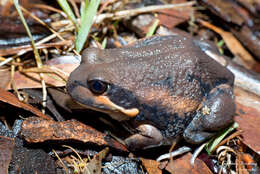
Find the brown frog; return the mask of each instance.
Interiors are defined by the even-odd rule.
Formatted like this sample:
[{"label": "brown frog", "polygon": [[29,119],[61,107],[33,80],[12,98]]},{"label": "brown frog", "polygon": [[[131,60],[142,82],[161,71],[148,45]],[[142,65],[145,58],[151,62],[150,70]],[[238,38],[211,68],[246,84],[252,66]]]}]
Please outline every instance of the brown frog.
[{"label": "brown frog", "polygon": [[216,132],[230,124],[233,120],[233,116],[235,112],[233,89],[234,76],[230,71],[206,55],[200,48],[200,42],[181,36],[157,36],[139,41],[132,45],[126,47],[120,48],[102,50],[97,48],[88,48],[83,52],[82,59],[80,66],[72,72],[67,83],[67,88],[68,92],[74,100],[87,108],[103,112],[109,115],[114,119],[132,126],[134,131],[132,135],[125,139],[127,146],[133,150],[162,145],[168,145],[182,137],[189,143],[197,144],[202,142],[216,134]]}]

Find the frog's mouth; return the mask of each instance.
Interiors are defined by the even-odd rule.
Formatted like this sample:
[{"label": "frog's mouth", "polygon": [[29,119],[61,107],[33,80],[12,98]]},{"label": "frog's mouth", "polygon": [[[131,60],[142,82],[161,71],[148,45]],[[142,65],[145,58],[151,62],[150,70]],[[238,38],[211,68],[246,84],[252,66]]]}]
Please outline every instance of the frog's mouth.
[{"label": "frog's mouth", "polygon": [[108,96],[102,95],[93,95],[88,89],[84,87],[79,85],[80,86],[73,86],[75,87],[70,90],[70,93],[73,99],[80,105],[88,109],[90,109],[109,114],[113,119],[120,121],[127,120],[135,117],[139,114],[139,110],[137,108],[133,108],[127,109],[116,104],[110,100]]}]

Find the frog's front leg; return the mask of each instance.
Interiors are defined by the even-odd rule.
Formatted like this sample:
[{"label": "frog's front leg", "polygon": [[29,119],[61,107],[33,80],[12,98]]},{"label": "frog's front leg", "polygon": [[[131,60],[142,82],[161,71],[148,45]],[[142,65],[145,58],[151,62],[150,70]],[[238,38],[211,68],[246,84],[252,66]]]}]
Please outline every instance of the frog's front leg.
[{"label": "frog's front leg", "polygon": [[202,104],[201,109],[197,111],[196,115],[192,121],[185,130],[183,136],[186,141],[194,144],[198,144],[202,142],[216,134],[220,130],[224,128],[229,124],[233,122],[233,117],[235,113],[235,106],[233,92],[232,88],[226,84],[222,84],[211,90],[205,101]]},{"label": "frog's front leg", "polygon": [[140,149],[144,149],[156,146],[160,146],[160,145],[163,141],[163,137],[160,131],[155,127],[151,125],[147,124],[144,124],[140,125],[135,129],[139,132],[125,139],[125,142],[128,148],[132,150]]}]

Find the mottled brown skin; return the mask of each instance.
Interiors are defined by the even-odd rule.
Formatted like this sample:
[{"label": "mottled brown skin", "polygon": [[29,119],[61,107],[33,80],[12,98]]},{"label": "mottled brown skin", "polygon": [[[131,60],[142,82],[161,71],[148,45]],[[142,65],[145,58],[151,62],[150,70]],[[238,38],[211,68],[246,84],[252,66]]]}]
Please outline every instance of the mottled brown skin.
[{"label": "mottled brown skin", "polygon": [[[219,130],[225,127],[233,121],[233,116],[235,112],[235,107],[233,93],[233,84],[234,78],[231,72],[221,65],[207,56],[200,48],[199,42],[180,36],[156,36],[143,40],[139,41],[132,45],[122,48],[101,50],[96,48],[88,48],[83,52],[81,64],[76,70],[72,72],[68,81],[67,86],[68,91],[74,100],[88,108],[100,111],[109,114],[112,118],[132,126],[136,130],[134,134],[126,139],[125,141],[130,149],[139,149],[168,144],[182,137],[187,141],[191,143],[200,143],[211,137]],[[93,87],[89,82],[97,82],[107,85],[107,89],[103,92],[98,94],[92,91]],[[98,84],[94,89],[100,89]]]}]

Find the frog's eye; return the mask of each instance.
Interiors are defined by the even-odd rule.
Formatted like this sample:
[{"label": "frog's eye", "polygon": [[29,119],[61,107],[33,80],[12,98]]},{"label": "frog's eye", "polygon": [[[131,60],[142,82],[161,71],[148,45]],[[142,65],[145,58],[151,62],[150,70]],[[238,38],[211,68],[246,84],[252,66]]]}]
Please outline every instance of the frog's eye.
[{"label": "frog's eye", "polygon": [[88,87],[92,93],[99,95],[104,93],[108,89],[108,85],[107,83],[100,80],[90,80],[87,82],[88,86]]}]

